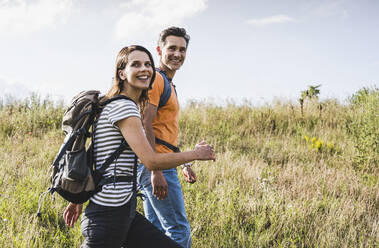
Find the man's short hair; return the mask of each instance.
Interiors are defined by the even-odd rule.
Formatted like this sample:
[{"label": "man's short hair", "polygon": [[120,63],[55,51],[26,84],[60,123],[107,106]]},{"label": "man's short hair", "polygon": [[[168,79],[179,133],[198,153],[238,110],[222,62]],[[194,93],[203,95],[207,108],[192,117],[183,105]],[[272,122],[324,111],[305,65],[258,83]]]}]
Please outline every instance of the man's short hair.
[{"label": "man's short hair", "polygon": [[183,28],[175,27],[173,26],[163,30],[160,34],[158,42],[158,45],[163,44],[165,44],[166,40],[167,37],[172,35],[173,36],[181,37],[185,39],[186,43],[186,47],[187,47],[190,39],[190,36],[187,34],[185,29]]}]

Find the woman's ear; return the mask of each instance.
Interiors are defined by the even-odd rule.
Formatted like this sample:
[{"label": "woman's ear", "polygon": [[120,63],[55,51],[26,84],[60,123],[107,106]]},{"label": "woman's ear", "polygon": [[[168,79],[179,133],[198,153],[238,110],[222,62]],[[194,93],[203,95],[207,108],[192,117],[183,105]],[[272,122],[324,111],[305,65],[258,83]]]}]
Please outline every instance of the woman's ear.
[{"label": "woman's ear", "polygon": [[125,80],[126,78],[126,76],[124,72],[122,71],[124,70],[119,70],[118,73],[119,77],[121,80]]}]

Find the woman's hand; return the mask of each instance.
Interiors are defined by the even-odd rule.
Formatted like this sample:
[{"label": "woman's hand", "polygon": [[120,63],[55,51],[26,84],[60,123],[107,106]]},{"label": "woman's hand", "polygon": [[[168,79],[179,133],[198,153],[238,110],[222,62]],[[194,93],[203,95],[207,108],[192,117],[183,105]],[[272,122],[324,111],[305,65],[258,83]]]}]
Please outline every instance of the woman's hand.
[{"label": "woman's hand", "polygon": [[82,209],[83,205],[81,204],[75,204],[70,202],[68,206],[66,208],[63,214],[63,217],[65,222],[68,227],[72,227],[78,219],[81,213],[82,213]]},{"label": "woman's hand", "polygon": [[196,160],[211,160],[215,161],[215,153],[213,148],[204,141],[203,141],[196,145],[194,150],[197,156]]}]

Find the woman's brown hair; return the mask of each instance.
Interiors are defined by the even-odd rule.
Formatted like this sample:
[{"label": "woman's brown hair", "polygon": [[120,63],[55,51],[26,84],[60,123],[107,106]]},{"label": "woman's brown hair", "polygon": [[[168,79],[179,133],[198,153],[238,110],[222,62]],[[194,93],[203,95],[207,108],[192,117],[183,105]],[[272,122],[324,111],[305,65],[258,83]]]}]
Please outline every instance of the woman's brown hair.
[{"label": "woman's brown hair", "polygon": [[141,113],[143,113],[145,107],[148,101],[148,90],[151,89],[153,83],[155,78],[156,73],[153,58],[150,52],[145,48],[141,46],[135,45],[131,45],[133,46],[128,46],[121,49],[117,56],[116,60],[115,73],[112,85],[110,89],[104,98],[109,99],[120,94],[122,92],[124,85],[124,80],[121,79],[119,75],[119,71],[124,69],[128,62],[128,57],[131,52],[138,50],[146,53],[150,59],[151,65],[153,69],[153,73],[148,89],[147,89],[142,91],[141,95],[137,103],[140,107]]}]

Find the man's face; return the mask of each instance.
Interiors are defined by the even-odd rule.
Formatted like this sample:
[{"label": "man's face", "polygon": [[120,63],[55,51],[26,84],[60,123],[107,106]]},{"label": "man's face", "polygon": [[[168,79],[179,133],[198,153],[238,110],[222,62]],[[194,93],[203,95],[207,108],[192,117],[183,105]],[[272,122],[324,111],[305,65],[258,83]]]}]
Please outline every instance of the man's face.
[{"label": "man's face", "polygon": [[176,71],[177,70],[181,67],[184,62],[186,54],[186,42],[184,38],[182,37],[174,36],[170,35],[172,36],[167,36],[166,39],[165,43],[158,46],[157,50],[160,57],[160,60],[163,65],[164,66],[168,69],[172,71]]}]

